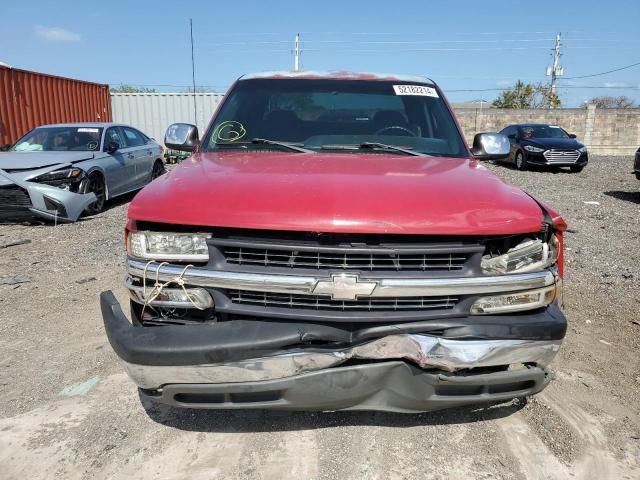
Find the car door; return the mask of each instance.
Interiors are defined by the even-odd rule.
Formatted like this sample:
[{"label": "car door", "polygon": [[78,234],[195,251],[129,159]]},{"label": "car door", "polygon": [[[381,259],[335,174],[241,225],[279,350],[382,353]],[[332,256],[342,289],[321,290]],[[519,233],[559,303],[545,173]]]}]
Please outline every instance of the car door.
[{"label": "car door", "polygon": [[122,127],[126,140],[134,165],[134,176],[131,188],[133,188],[144,185],[149,181],[151,174],[153,163],[153,151],[147,144],[147,139],[139,132],[133,128],[129,127]]},{"label": "car door", "polygon": [[[135,175],[134,164],[129,155],[128,148],[124,135],[119,126],[113,126],[106,129],[103,144],[103,155],[105,155],[105,161],[101,163],[105,172],[106,182],[110,198],[126,192],[131,178]],[[108,146],[112,142],[116,142],[119,146],[118,150],[111,153],[107,152]]]}]

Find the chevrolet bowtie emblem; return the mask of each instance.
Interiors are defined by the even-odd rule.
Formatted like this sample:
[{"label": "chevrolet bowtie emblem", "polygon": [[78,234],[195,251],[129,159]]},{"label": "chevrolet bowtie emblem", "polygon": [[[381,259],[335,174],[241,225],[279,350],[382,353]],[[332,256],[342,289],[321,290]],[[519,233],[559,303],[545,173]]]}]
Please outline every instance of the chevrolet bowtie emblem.
[{"label": "chevrolet bowtie emblem", "polygon": [[331,280],[321,280],[316,283],[312,293],[318,295],[330,295],[333,300],[356,300],[357,297],[371,295],[378,283],[373,281],[359,281],[357,275],[351,274],[343,274],[339,275],[333,275]]}]

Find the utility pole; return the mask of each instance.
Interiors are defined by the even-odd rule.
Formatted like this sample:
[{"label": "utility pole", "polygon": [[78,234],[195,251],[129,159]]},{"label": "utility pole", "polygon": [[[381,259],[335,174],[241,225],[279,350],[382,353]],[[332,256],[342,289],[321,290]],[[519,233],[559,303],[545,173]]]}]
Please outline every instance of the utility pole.
[{"label": "utility pole", "polygon": [[192,20],[190,17],[190,29],[191,51],[192,75],[193,94],[194,114],[194,125],[197,125],[197,107],[196,94],[195,71],[194,53],[193,32],[193,27]]},{"label": "utility pole", "polygon": [[295,38],[294,49],[294,71],[298,71],[299,69],[300,48],[300,35],[301,34],[297,33]]},{"label": "utility pole", "polygon": [[564,76],[563,67],[559,64],[561,53],[560,55],[561,39],[561,35],[559,32],[556,36],[554,49],[553,50],[553,61],[551,66],[547,67],[546,75],[551,77],[551,82],[550,86],[551,92],[554,96],[556,93],[556,85],[557,77]]}]

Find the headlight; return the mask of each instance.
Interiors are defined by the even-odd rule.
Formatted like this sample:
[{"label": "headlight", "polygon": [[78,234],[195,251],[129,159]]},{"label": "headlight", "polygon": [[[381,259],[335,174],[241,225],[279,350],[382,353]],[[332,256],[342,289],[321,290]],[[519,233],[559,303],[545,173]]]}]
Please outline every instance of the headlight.
[{"label": "headlight", "polygon": [[587,147],[585,146],[582,147],[577,150],[581,153],[586,153],[587,151]]},{"label": "headlight", "polygon": [[531,240],[526,240],[509,250],[505,254],[497,256],[486,255],[482,257],[481,266],[484,274],[493,275],[497,275],[513,273],[521,273],[541,270],[552,265],[557,261],[559,244],[556,237],[552,236],[548,244],[539,239]]},{"label": "headlight", "polygon": [[561,286],[553,285],[542,289],[492,296],[482,297],[475,301],[471,308],[470,312],[474,315],[493,314],[531,310],[545,307],[554,301]]},{"label": "headlight", "polygon": [[167,260],[204,262],[209,260],[208,248],[206,240],[212,236],[210,234],[200,233],[172,233],[150,232],[132,232],[128,234],[127,248],[128,254],[135,257],[152,260]]},{"label": "headlight", "polygon": [[31,181],[39,183],[44,183],[53,186],[57,186],[63,188],[68,188],[73,184],[77,184],[85,177],[85,173],[82,169],[75,167],[69,167],[58,170],[51,171],[36,177],[30,180]]},{"label": "headlight", "polygon": [[530,145],[526,145],[525,144],[524,149],[530,152],[536,153],[540,153],[545,151],[545,149],[543,148],[535,147]]}]

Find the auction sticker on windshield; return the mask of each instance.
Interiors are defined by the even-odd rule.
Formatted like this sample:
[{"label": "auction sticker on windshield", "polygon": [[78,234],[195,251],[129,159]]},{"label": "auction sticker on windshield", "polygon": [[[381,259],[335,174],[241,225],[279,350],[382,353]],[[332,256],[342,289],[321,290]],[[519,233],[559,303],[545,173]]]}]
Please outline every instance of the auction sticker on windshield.
[{"label": "auction sticker on windshield", "polygon": [[408,95],[427,96],[439,98],[437,92],[434,88],[425,86],[417,85],[393,85],[394,90],[396,95]]}]

